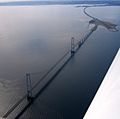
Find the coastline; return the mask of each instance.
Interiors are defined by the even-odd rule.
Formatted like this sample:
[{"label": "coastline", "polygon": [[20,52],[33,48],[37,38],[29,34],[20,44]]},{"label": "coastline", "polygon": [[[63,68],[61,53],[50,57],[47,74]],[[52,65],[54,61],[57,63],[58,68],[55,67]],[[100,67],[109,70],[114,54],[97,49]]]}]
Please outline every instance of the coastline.
[{"label": "coastline", "polygon": [[120,6],[120,1],[14,1],[16,2],[13,1],[9,2],[0,2],[0,6],[27,6],[25,5],[29,6],[33,5],[31,6],[35,5],[33,6],[44,5],[77,5],[81,4],[82,6],[80,7],[85,7],[86,5],[89,6],[87,5],[102,6]]}]

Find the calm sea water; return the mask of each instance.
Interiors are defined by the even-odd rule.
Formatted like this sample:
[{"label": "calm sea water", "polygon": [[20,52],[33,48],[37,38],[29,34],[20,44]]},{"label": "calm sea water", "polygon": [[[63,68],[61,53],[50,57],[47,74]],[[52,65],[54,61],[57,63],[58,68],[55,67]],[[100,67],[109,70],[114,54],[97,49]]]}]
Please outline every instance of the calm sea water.
[{"label": "calm sea water", "polygon": [[[25,74],[28,72],[41,72],[37,75],[31,79],[35,82],[63,55],[70,47],[70,40],[73,35],[77,41],[84,36],[88,30],[88,23],[90,19],[83,13],[83,8],[76,8],[75,5],[57,5],[53,6],[46,5],[42,6],[4,6],[0,7],[0,116],[16,101],[26,92],[25,83]],[[74,78],[68,74],[64,77],[61,78],[57,77],[48,87],[42,94],[40,98],[41,102],[43,102],[51,108],[59,112],[63,112],[65,117],[66,118],[70,119],[82,117],[86,109],[90,102],[81,97],[87,95],[85,86],[93,86],[92,92],[95,92],[97,88],[102,80],[115,54],[120,46],[120,32],[111,32],[106,29],[100,26],[90,37],[84,45],[76,55],[74,62],[70,62],[70,66],[72,63],[73,69],[73,74]],[[120,7],[101,7],[89,8],[89,12],[94,16],[104,20],[112,22],[120,26]],[[94,94],[91,93],[90,97],[92,98]],[[72,70],[69,66],[68,70]],[[91,79],[91,81],[88,80]],[[83,82],[86,81],[86,83]]]}]

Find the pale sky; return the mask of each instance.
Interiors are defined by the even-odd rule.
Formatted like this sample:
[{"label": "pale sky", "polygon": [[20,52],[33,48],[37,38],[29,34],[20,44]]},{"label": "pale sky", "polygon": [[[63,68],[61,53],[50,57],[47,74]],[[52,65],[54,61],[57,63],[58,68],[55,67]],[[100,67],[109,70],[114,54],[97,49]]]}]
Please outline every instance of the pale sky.
[{"label": "pale sky", "polygon": [[[7,1],[8,2],[8,1],[70,1],[70,0],[0,0],[0,2],[6,2]],[[75,0],[75,1],[78,1],[78,0]],[[73,1],[74,1],[74,0]]]},{"label": "pale sky", "polygon": [[[8,2],[8,1],[70,1],[70,0],[0,0],[0,2],[6,2],[7,1]],[[75,1],[78,1],[78,0],[75,0]],[[74,0],[73,1],[74,1]]]},{"label": "pale sky", "polygon": [[29,0],[0,0],[0,2],[4,2],[13,1],[31,1]]},{"label": "pale sky", "polygon": [[[0,2],[4,2],[17,1],[97,1],[95,0],[0,0]],[[115,0],[97,0],[100,1],[117,1]],[[119,1],[120,1],[120,0],[117,0]]]}]

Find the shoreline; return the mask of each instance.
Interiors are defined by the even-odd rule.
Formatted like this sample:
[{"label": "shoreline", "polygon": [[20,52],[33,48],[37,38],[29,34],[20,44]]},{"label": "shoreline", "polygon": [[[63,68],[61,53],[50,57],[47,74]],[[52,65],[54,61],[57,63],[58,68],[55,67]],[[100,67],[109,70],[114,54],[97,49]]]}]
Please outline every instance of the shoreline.
[{"label": "shoreline", "polygon": [[29,6],[33,6],[46,5],[82,5],[80,6],[78,7],[85,7],[87,4],[87,6],[91,5],[98,6],[120,6],[120,1],[14,1],[16,2],[12,1],[10,2],[0,2],[0,6],[27,6],[25,5]]}]

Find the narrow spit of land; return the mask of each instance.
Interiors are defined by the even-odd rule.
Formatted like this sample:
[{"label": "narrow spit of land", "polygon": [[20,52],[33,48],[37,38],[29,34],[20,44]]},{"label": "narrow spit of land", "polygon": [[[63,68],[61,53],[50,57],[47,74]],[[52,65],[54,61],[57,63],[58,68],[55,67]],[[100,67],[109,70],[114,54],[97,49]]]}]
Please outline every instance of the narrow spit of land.
[{"label": "narrow spit of land", "polygon": [[109,31],[116,32],[119,30],[116,28],[118,26],[116,24],[106,21],[100,20],[100,19],[95,17],[91,15],[85,10],[88,10],[86,9],[91,7],[89,7],[85,7],[84,9],[84,13],[89,17],[93,19],[89,21],[89,24],[94,24],[96,26],[102,26],[108,29]]}]

